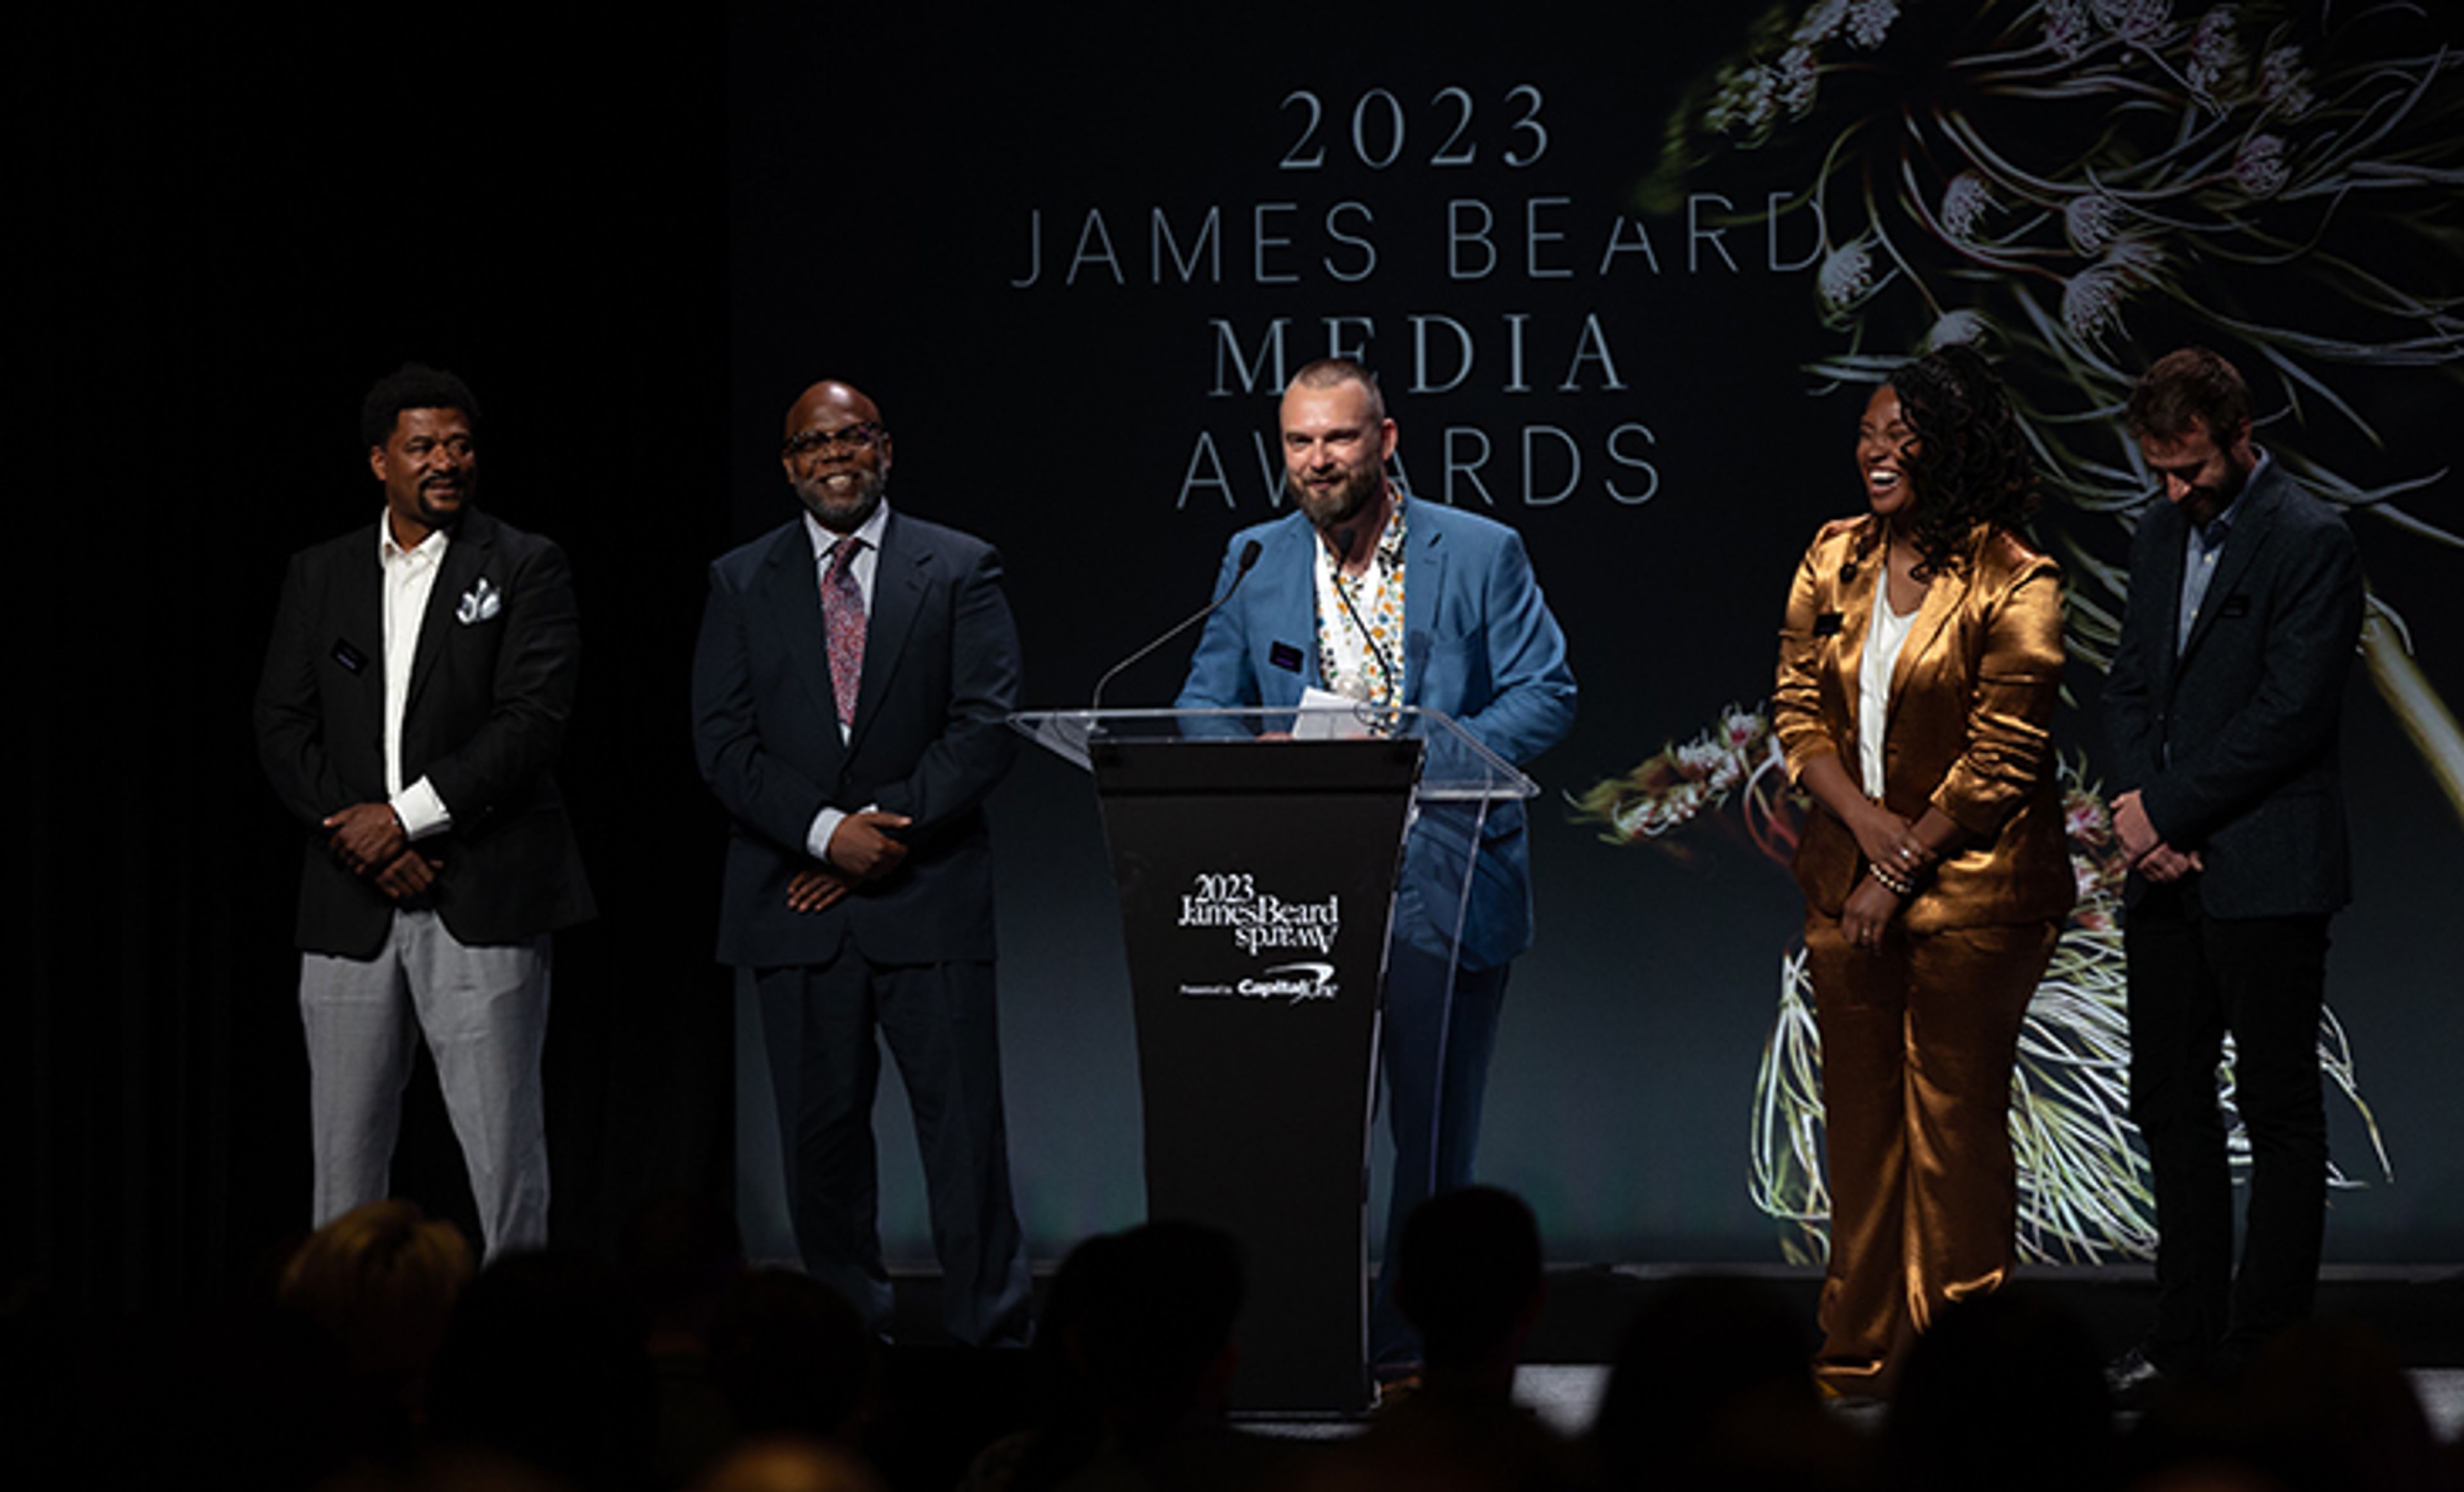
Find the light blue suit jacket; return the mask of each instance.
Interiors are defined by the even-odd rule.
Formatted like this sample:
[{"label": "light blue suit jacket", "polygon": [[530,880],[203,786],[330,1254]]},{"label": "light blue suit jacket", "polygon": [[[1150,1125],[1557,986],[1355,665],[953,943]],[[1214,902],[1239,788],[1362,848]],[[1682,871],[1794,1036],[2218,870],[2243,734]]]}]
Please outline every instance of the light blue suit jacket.
[{"label": "light blue suit jacket", "polygon": [[[1564,737],[1573,721],[1576,689],[1558,625],[1547,606],[1518,535],[1502,524],[1424,499],[1410,499],[1406,518],[1404,650],[1405,704],[1448,714],[1496,755],[1520,766]],[[1315,643],[1314,528],[1297,512],[1232,537],[1215,594],[1231,584],[1242,550],[1254,538],[1262,547],[1254,571],[1204,628],[1177,704],[1180,708],[1282,707],[1297,704],[1306,686],[1323,687]],[[1467,969],[1497,968],[1529,946],[1532,923],[1526,815],[1521,802],[1492,804],[1485,824],[1465,919],[1461,958]],[[1452,931],[1472,823],[1468,811],[1425,804],[1411,836],[1396,909],[1396,935],[1441,954]]]}]

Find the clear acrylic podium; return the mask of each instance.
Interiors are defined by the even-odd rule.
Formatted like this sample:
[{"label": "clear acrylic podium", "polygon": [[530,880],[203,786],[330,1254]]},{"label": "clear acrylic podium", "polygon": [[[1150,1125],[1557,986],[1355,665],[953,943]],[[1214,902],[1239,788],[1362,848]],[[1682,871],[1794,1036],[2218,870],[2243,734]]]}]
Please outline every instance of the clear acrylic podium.
[{"label": "clear acrylic podium", "polygon": [[1094,777],[1122,916],[1139,1061],[1149,1217],[1198,1221],[1227,1230],[1243,1243],[1249,1281],[1235,1409],[1351,1414],[1370,1400],[1366,1364],[1368,1152],[1387,946],[1399,904],[1409,927],[1434,929],[1445,954],[1459,941],[1477,848],[1491,806],[1534,796],[1534,784],[1445,715],[1415,708],[1042,711],[1011,716],[1015,728]]}]

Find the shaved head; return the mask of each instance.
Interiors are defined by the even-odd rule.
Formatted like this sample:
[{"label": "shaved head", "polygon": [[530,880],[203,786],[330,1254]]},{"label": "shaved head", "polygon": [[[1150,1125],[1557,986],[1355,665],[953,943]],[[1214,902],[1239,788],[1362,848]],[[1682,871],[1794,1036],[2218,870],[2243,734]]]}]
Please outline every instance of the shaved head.
[{"label": "shaved head", "polygon": [[1294,374],[1287,390],[1302,388],[1325,390],[1354,383],[1366,392],[1368,416],[1372,424],[1381,424],[1387,417],[1387,411],[1377,379],[1364,364],[1353,359],[1337,357],[1318,359],[1305,365]]},{"label": "shaved head", "polygon": [[880,414],[870,399],[848,384],[825,379],[807,387],[787,412],[784,433],[790,439],[811,428],[833,428],[855,423],[881,424]]},{"label": "shaved head", "polygon": [[799,501],[822,527],[842,535],[854,532],[869,518],[881,501],[891,462],[891,442],[875,405],[865,395],[848,384],[825,379],[807,387],[787,412],[781,459],[785,475]]}]

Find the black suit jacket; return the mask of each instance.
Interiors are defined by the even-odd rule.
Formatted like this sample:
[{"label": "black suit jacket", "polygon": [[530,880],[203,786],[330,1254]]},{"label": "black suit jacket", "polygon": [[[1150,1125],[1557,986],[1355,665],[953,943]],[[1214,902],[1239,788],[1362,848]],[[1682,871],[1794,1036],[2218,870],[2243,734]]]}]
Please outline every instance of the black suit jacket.
[{"label": "black suit jacket", "polygon": [[[568,565],[556,544],[471,511],[453,531],[424,613],[403,724],[402,765],[406,785],[426,776],[452,817],[451,828],[418,845],[443,866],[429,898],[455,937],[472,944],[504,944],[585,920],[595,910],[551,767],[570,713],[580,658],[578,614]],[[307,828],[296,938],[305,951],[370,957],[385,937],[394,904],[368,882],[341,867],[326,850],[322,819],[353,803],[386,801],[384,762],[385,661],[383,578],[376,530],[366,526],[293,556],[255,699],[254,721],[262,764],[280,801]]]},{"label": "black suit jacket", "polygon": [[[828,962],[847,939],[879,963],[918,963],[994,955],[993,870],[981,803],[1016,758],[1017,735],[1005,723],[1020,687],[1019,646],[995,551],[979,539],[891,511],[874,574],[862,677],[849,740],[841,742],[821,607],[818,561],[801,517],[715,560],[692,677],[694,742],[701,772],[733,820],[723,882],[718,957],[737,966],[772,967]],[[825,804],[851,812],[872,805],[914,820],[899,836],[911,850],[901,868],[817,913],[796,913],[785,904],[790,876],[814,863],[803,843],[812,821]]]},{"label": "black suit jacket", "polygon": [[[2189,639],[2177,656],[2175,639],[2189,525],[2181,512],[2161,498],[2145,508],[2133,542],[2128,604],[2102,700],[2114,762],[2112,791],[2141,790],[2149,818],[2168,845],[2203,856],[2200,899],[2209,914],[2227,918],[2331,913],[2350,898],[2350,865],[2338,760],[2343,700],[2363,621],[2364,583],[2356,544],[2334,510],[2305,494],[2271,460],[2251,479]],[[2145,888],[2134,874],[2124,895],[2134,905]]]}]

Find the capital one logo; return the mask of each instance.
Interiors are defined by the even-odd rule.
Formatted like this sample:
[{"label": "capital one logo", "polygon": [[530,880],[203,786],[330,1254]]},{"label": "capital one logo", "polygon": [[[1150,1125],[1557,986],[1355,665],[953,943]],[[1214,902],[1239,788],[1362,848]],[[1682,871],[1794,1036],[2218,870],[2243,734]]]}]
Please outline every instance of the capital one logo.
[{"label": "capital one logo", "polygon": [[1240,980],[1236,989],[1242,997],[1251,998],[1279,998],[1293,1003],[1310,1000],[1333,998],[1340,991],[1334,980],[1334,966],[1331,963],[1305,961],[1273,966],[1263,971],[1259,976]]}]

